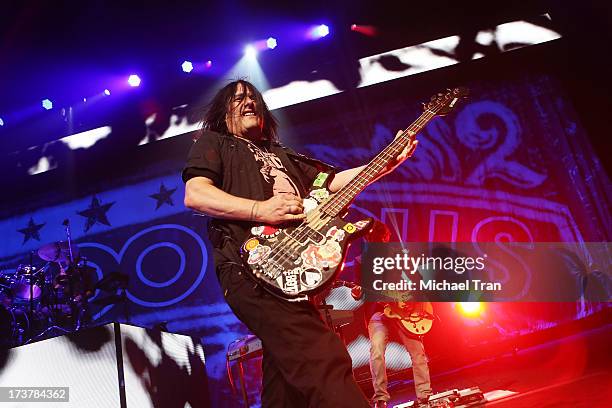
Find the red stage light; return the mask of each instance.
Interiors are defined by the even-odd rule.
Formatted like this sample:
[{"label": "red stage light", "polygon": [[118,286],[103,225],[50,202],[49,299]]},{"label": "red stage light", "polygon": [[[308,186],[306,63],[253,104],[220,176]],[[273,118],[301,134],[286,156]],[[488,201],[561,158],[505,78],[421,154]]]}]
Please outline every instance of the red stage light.
[{"label": "red stage light", "polygon": [[483,311],[484,307],[483,303],[479,302],[458,302],[459,309],[462,314],[468,317],[479,317]]},{"label": "red stage light", "polygon": [[353,31],[358,32],[367,36],[376,36],[378,32],[376,27],[368,25],[362,25],[352,24],[350,28],[352,32]]}]

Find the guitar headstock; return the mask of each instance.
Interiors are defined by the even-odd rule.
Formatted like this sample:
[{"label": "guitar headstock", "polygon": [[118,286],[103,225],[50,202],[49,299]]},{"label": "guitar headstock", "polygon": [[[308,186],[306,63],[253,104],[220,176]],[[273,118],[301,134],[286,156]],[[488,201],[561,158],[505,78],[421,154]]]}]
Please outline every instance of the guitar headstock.
[{"label": "guitar headstock", "polygon": [[424,110],[429,110],[441,116],[448,114],[462,98],[466,98],[469,94],[469,89],[462,87],[451,89],[447,89],[446,93],[441,93],[434,95],[428,103],[423,103]]}]

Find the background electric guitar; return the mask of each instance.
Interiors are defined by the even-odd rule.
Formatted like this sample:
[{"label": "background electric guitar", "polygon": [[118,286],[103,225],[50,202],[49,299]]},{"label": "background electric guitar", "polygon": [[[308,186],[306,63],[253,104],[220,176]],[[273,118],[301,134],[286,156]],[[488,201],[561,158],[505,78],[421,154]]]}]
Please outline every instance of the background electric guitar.
[{"label": "background electric guitar", "polygon": [[369,218],[353,223],[344,220],[348,207],[357,195],[383,172],[387,165],[401,153],[413,137],[434,117],[448,113],[459,100],[467,96],[467,88],[456,88],[432,97],[430,102],[424,105],[424,113],[385,148],[358,174],[340,190],[333,194],[328,190],[328,174],[322,173],[314,180],[313,185],[304,201],[306,217],[299,225],[280,228],[269,226],[258,226],[251,229],[251,237],[242,245],[242,256],[252,275],[265,289],[276,295],[289,300],[301,300],[322,290],[326,285],[331,283],[339,270],[350,242],[366,233],[371,227],[373,219]]},{"label": "background electric guitar", "polygon": [[429,302],[397,302],[384,305],[384,315],[392,319],[397,319],[401,325],[409,334],[422,336],[431,330],[435,316],[433,313],[433,305]]}]

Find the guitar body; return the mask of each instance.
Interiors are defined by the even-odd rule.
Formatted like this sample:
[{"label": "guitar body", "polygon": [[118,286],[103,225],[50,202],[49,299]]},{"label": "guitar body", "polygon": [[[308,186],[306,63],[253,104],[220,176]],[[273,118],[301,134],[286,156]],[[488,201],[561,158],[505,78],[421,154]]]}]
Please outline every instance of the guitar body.
[{"label": "guitar body", "polygon": [[432,328],[434,316],[433,311],[433,305],[429,302],[399,302],[385,305],[384,310],[384,314],[389,318],[399,320],[402,328],[408,332],[408,334],[420,336],[429,332]]},{"label": "guitar body", "polygon": [[361,236],[370,229],[373,221],[369,218],[353,223],[347,222],[341,216],[327,217],[319,211],[319,205],[333,196],[326,187],[312,188],[304,202],[307,220],[295,227],[281,228],[273,226],[257,226],[252,228],[250,238],[246,240],[241,249],[242,256],[251,273],[262,286],[270,292],[285,299],[295,300],[316,294],[332,282],[340,270],[350,243]]}]

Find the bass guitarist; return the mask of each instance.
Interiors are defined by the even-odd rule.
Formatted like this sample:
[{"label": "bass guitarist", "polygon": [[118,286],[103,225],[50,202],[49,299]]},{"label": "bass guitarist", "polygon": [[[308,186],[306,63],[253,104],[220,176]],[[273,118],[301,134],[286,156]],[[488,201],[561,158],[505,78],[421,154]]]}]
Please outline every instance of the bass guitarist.
[{"label": "bass guitarist", "polygon": [[[339,339],[322,321],[316,308],[307,301],[290,302],[274,296],[250,279],[240,253],[241,247],[252,231],[264,237],[275,233],[274,225],[303,220],[303,199],[309,187],[324,185],[334,194],[364,169],[359,167],[333,174],[333,169],[322,163],[297,154],[279,143],[276,137],[276,121],[267,107],[260,92],[248,81],[240,80],[228,84],[215,95],[203,117],[203,129],[190,151],[182,176],[186,184],[184,202],[187,207],[214,218],[209,225],[209,236],[213,246],[216,272],[226,300],[237,317],[263,342],[263,382],[262,407],[367,407],[368,403],[353,378],[350,356]],[[413,153],[417,143],[413,134],[409,134],[408,142],[403,150],[380,172],[381,176],[391,171]],[[255,261],[260,254],[252,250],[250,259]]]}]

